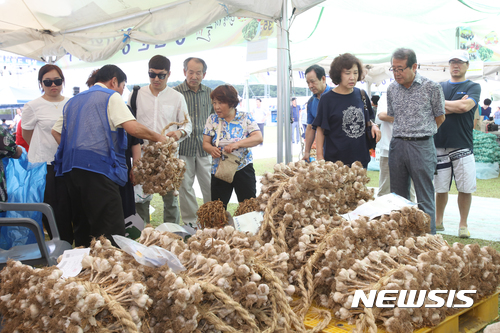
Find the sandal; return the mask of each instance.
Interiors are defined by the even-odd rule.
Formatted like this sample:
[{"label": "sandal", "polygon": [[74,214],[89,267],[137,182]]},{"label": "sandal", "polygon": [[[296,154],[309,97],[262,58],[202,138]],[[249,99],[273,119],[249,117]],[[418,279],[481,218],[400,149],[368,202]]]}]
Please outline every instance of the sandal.
[{"label": "sandal", "polygon": [[445,229],[443,224],[439,224],[441,225],[436,225],[436,231],[444,231]]},{"label": "sandal", "polygon": [[460,227],[459,230],[459,235],[457,235],[461,238],[469,238],[470,236],[470,232],[469,232],[467,227]]}]

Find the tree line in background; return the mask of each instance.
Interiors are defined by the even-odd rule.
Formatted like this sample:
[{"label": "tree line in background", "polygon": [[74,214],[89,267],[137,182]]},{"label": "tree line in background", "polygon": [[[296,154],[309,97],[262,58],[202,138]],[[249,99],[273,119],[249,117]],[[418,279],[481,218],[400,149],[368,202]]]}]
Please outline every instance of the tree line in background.
[{"label": "tree line in background", "polygon": [[[250,98],[263,97],[265,94],[264,84],[260,84],[256,85],[249,85],[250,90],[249,94]],[[222,84],[226,84],[226,82],[219,80],[204,80],[203,84],[213,89]],[[293,88],[292,96],[306,96],[308,89],[306,88]],[[269,85],[269,97],[277,97],[277,85]],[[244,85],[233,85],[238,92],[239,96],[243,96]],[[182,83],[184,81],[175,81],[173,82],[169,82],[167,83],[169,87],[174,87]],[[130,84],[126,86],[131,92],[134,85]],[[142,83],[138,86],[145,86],[150,83]]]}]

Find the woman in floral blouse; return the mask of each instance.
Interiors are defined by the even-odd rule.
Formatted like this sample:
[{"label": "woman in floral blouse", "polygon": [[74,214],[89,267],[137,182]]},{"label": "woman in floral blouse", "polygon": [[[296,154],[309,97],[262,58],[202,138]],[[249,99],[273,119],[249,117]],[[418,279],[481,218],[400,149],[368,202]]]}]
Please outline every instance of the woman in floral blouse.
[{"label": "woman in floral blouse", "polygon": [[[220,199],[226,209],[234,188],[239,202],[256,197],[256,181],[252,154],[250,148],[256,146],[263,142],[262,135],[257,124],[250,114],[235,110],[239,102],[237,90],[232,85],[221,85],[211,92],[211,97],[215,113],[208,117],[203,133],[203,149],[213,157],[212,164],[211,192],[212,200]],[[234,176],[233,182],[229,183],[214,177],[220,160],[222,151],[226,154],[231,153],[240,158],[240,163]],[[221,127],[220,132],[220,138],[217,146],[216,146],[219,123]]]}]

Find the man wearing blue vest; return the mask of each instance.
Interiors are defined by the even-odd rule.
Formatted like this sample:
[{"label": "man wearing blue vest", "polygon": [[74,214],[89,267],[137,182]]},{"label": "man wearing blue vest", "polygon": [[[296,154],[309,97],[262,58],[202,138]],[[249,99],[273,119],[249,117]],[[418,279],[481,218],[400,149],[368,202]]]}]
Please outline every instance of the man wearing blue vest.
[{"label": "man wearing blue vest", "polygon": [[64,176],[68,187],[72,208],[79,219],[74,223],[75,245],[88,247],[92,238],[103,235],[113,242],[111,235],[125,235],[124,219],[119,188],[127,182],[128,174],[125,159],[125,151],[127,147],[126,131],[134,137],[155,141],[165,142],[167,138],[150,130],[137,122],[121,98],[126,82],[126,74],[115,65],[106,65],[99,70],[96,76],[96,84],[88,90],[77,95],[68,101],[64,108],[63,115],[53,127],[52,133],[59,145],[54,161],[56,176]]}]

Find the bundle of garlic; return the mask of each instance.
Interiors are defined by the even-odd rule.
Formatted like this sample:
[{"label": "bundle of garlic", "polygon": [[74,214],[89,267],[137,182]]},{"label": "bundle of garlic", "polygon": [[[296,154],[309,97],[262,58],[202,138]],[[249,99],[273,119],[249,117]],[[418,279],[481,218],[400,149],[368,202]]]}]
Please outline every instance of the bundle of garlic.
[{"label": "bundle of garlic", "polygon": [[[391,247],[387,253],[381,250],[370,252],[363,260],[356,259],[349,268],[340,268],[335,276],[325,267],[315,276],[315,284],[321,285],[323,280],[332,287],[329,295],[322,294],[317,301],[320,305],[332,308],[338,318],[356,323],[359,333],[382,323],[388,332],[410,332],[425,326],[434,326],[461,309],[454,307],[426,308],[425,304],[434,304],[426,298],[421,308],[403,308],[398,306],[398,298],[388,303],[396,305],[391,309],[380,308],[364,309],[351,307],[355,290],[362,290],[367,294],[372,290],[391,290],[402,291],[401,297],[405,297],[412,290],[421,290],[415,298],[416,303],[422,294],[431,290],[477,290],[476,294],[470,295],[474,301],[495,292],[499,282],[498,277],[500,270],[500,254],[490,247],[480,248],[477,244],[467,245],[456,243],[451,248],[440,236],[427,235],[418,237],[407,237],[401,245]],[[463,303],[452,294],[443,296],[445,303],[456,304]]]},{"label": "bundle of garlic", "polygon": [[[415,207],[411,208],[404,207],[401,211],[395,211],[376,220],[369,220],[365,216],[352,221],[343,220],[341,226],[333,229],[326,234],[324,226],[317,227],[308,226],[294,232],[296,237],[289,242],[291,247],[290,254],[290,262],[289,282],[295,285],[301,297],[297,309],[304,316],[312,301],[312,297],[316,294],[316,303],[324,306],[332,307],[325,302],[332,290],[332,282],[336,272],[341,268],[349,269],[357,260],[361,260],[371,252],[380,250],[388,252],[391,246],[404,245],[404,238],[423,234],[423,230],[429,230],[430,217]],[[295,238],[298,238],[298,243],[294,243]]]},{"label": "bundle of garlic", "polygon": [[0,274],[2,281],[0,289],[0,311],[4,319],[4,331],[9,332],[82,332],[90,330],[140,332],[145,314],[152,302],[146,292],[146,287],[142,282],[142,275],[135,270],[132,257],[113,247],[106,238],[93,242],[91,254],[85,257],[82,263],[83,271],[75,278],[61,279],[63,272],[56,267],[51,267],[34,269],[19,262],[9,261],[7,266]]},{"label": "bundle of garlic", "polygon": [[237,216],[245,214],[251,212],[258,211],[260,206],[259,201],[255,198],[249,198],[251,199],[246,199],[242,202],[239,203],[238,207],[233,216]]},{"label": "bundle of garlic", "polygon": [[155,142],[149,142],[144,149],[144,153],[140,160],[134,165],[133,170],[136,183],[143,185],[143,190],[145,194],[149,194],[158,193],[163,196],[172,191],[176,191],[180,186],[186,169],[184,161],[176,157],[178,144],[173,138],[169,137],[166,143]]},{"label": "bundle of garlic", "polygon": [[366,171],[359,162],[353,163],[352,167],[345,166],[340,162],[333,163],[323,161],[308,163],[302,161],[287,164],[275,164],[273,173],[266,173],[262,180],[261,193],[258,198],[260,205],[260,210],[264,212],[264,219],[259,234],[266,242],[274,238],[277,246],[282,250],[286,250],[290,241],[294,236],[295,231],[309,225],[319,226],[324,225],[327,232],[334,227],[339,226],[342,219],[338,214],[347,213],[366,201],[373,198],[373,190],[369,190],[365,185],[369,180],[366,175]]},{"label": "bundle of garlic", "polygon": [[215,332],[219,331],[236,332],[259,332],[265,329],[269,332],[289,332],[293,330],[305,331],[303,324],[289,305],[290,297],[296,290],[286,282],[288,254],[278,253],[272,244],[264,244],[257,236],[249,236],[236,230],[230,226],[219,229],[208,229],[199,230],[188,241],[187,245],[182,251],[177,239],[167,240],[168,235],[152,229],[143,234],[139,242],[149,239],[157,240],[156,244],[172,252],[176,252],[181,262],[187,270],[179,274],[170,271],[156,272],[158,282],[154,291],[150,293],[155,305],[149,313],[151,317],[149,325],[152,332]]},{"label": "bundle of garlic", "polygon": [[223,203],[219,199],[205,203],[198,208],[197,215],[198,216],[197,223],[198,227],[202,229],[205,228],[220,228],[225,226],[228,222],[228,218],[226,214]]}]

